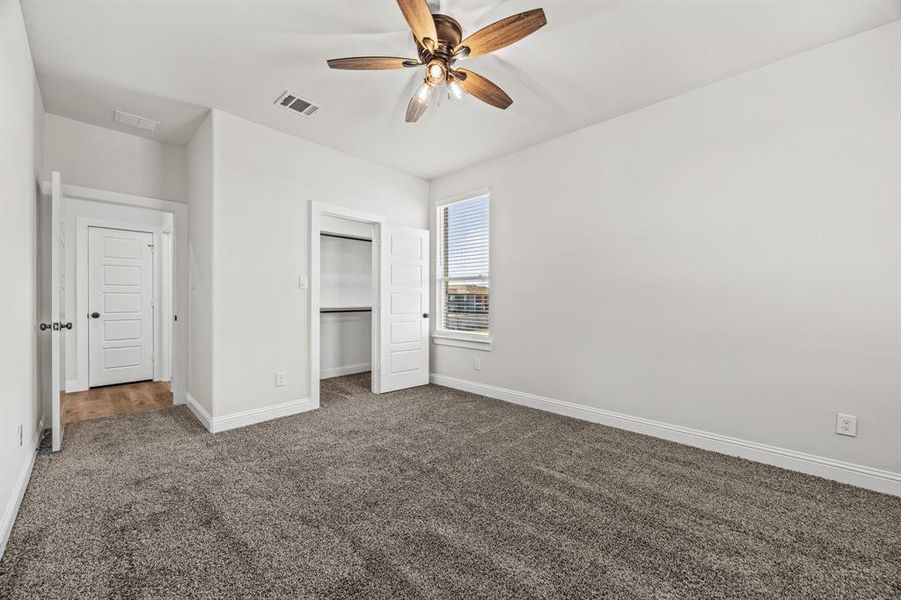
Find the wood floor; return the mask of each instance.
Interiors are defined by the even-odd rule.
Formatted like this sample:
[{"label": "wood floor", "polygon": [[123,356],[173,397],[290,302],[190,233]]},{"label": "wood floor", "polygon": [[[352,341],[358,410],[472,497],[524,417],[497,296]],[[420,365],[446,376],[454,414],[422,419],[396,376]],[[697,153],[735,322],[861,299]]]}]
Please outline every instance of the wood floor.
[{"label": "wood floor", "polygon": [[93,388],[83,392],[68,393],[63,395],[63,409],[62,420],[64,424],[161,408],[171,406],[174,400],[168,382],[141,382],[137,383]]}]

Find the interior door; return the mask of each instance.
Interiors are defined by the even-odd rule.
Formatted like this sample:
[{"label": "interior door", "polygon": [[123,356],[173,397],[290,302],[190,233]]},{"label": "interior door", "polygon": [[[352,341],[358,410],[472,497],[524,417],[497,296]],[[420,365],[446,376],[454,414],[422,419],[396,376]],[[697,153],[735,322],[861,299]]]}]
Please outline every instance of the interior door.
[{"label": "interior door", "polygon": [[428,384],[429,376],[429,230],[382,224],[380,251],[380,354],[379,358],[380,392],[385,392]]},{"label": "interior door", "polygon": [[88,244],[89,266],[88,270],[89,302],[89,385],[93,387],[153,379],[153,261],[154,239],[153,233],[96,227],[89,227]]},{"label": "interior door", "polygon": [[43,243],[49,255],[50,293],[50,308],[49,321],[41,324],[40,329],[50,336],[50,392],[52,448],[54,452],[61,448],[64,426],[62,422],[62,405],[66,375],[65,344],[64,333],[72,329],[72,324],[66,321],[65,298],[66,279],[65,274],[66,242],[64,206],[61,188],[61,175],[54,171],[51,176],[51,188],[49,234]]}]

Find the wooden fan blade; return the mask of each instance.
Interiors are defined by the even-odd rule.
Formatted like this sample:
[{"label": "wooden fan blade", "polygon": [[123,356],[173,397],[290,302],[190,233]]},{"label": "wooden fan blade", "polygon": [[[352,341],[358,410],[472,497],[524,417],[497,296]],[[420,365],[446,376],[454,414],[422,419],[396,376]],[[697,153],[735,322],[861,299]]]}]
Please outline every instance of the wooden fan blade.
[{"label": "wooden fan blade", "polygon": [[414,94],[407,107],[405,119],[407,123],[415,123],[426,111],[429,105],[428,103],[421,100]]},{"label": "wooden fan blade", "polygon": [[454,50],[455,55],[466,48],[470,49],[467,56],[472,57],[486,54],[507,46],[520,40],[546,25],[547,21],[543,9],[535,9],[502,19],[480,30],[463,40]]},{"label": "wooden fan blade", "polygon": [[420,61],[416,59],[392,57],[351,57],[347,58],[332,59],[327,61],[329,66],[333,69],[360,70],[385,70],[406,68],[421,65]]},{"label": "wooden fan blade", "polygon": [[[396,0],[414,36],[423,47],[432,50],[438,38],[435,25],[430,8],[425,0]],[[427,44],[426,39],[432,41]]]},{"label": "wooden fan blade", "polygon": [[489,80],[473,72],[466,69],[459,69],[455,73],[464,75],[462,78],[458,77],[458,81],[465,91],[482,101],[501,109],[506,109],[514,102],[501,88]]}]

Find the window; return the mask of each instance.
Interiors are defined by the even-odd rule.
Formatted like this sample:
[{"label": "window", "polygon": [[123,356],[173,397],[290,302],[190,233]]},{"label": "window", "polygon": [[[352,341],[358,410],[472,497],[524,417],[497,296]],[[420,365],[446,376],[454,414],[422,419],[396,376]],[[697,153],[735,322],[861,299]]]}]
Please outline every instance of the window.
[{"label": "window", "polygon": [[438,318],[436,328],[436,343],[443,343],[438,338],[466,340],[480,344],[490,343],[489,272],[489,196],[485,194],[437,207],[437,231],[438,241],[437,272]]}]

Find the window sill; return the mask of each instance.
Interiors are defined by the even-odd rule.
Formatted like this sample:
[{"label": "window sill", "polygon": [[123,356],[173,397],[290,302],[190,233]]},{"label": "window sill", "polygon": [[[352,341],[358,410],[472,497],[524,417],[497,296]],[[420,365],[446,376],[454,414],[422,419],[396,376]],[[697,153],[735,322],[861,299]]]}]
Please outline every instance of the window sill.
[{"label": "window sill", "polygon": [[432,342],[437,345],[441,345],[459,347],[473,349],[483,351],[491,351],[493,343],[490,338],[483,336],[472,336],[458,335],[443,333],[434,333],[432,336]]}]

